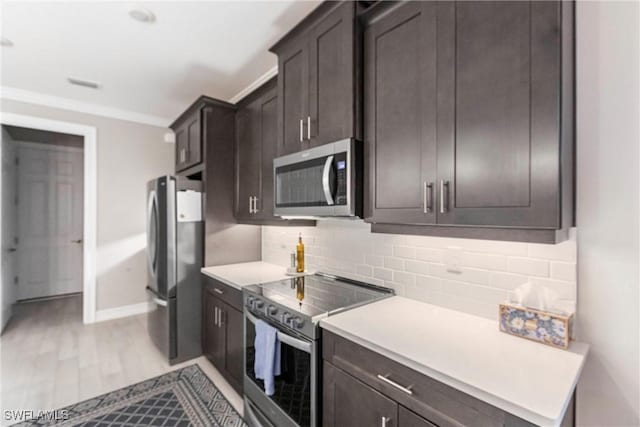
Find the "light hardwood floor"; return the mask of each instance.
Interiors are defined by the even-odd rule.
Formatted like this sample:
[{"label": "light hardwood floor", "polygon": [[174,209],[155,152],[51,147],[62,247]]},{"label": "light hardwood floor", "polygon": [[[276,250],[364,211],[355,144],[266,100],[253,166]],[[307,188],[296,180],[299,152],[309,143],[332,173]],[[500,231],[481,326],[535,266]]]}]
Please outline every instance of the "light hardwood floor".
[{"label": "light hardwood floor", "polygon": [[242,399],[206,358],[202,357],[171,367],[149,339],[146,328],[146,314],[86,325],[82,323],[82,308],[81,295],[64,298],[15,305],[13,316],[0,338],[1,387],[0,406],[3,415],[1,426],[12,423],[4,419],[4,410],[52,410],[162,374],[194,363],[198,364],[238,411],[242,414]]}]

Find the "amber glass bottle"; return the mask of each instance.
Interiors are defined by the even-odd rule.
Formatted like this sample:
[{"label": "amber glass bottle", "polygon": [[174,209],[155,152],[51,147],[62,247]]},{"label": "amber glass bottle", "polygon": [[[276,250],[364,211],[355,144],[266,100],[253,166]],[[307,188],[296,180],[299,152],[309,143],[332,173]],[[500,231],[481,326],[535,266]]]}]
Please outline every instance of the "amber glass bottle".
[{"label": "amber glass bottle", "polygon": [[297,260],[296,271],[300,273],[301,273],[305,271],[304,259],[304,245],[302,241],[301,233],[300,232],[298,243],[296,247],[296,262]]}]

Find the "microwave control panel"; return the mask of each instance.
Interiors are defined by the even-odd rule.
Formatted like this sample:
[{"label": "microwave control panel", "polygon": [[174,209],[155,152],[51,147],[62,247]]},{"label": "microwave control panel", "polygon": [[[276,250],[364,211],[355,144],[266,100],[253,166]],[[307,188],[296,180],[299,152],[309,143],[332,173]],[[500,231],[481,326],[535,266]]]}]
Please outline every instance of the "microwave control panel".
[{"label": "microwave control panel", "polygon": [[335,193],[335,205],[347,205],[348,172],[347,153],[345,152],[335,154],[336,180],[337,187]]}]

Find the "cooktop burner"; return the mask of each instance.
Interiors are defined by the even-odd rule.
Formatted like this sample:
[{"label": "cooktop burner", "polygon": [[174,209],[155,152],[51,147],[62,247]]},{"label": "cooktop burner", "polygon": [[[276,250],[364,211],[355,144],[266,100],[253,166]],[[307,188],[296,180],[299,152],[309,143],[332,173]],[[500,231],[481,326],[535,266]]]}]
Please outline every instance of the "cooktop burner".
[{"label": "cooktop burner", "polygon": [[314,275],[303,276],[274,282],[248,286],[243,289],[245,306],[249,311],[263,315],[272,320],[305,333],[311,331],[317,322],[322,318],[340,311],[377,300],[393,294],[392,290],[372,285],[319,273]]}]

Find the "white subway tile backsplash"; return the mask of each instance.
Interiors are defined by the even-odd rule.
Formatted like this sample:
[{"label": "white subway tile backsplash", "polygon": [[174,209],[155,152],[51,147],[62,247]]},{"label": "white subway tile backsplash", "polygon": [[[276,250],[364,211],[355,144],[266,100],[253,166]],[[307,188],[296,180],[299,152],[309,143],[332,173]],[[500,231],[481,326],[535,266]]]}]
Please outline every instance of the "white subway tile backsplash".
[{"label": "white subway tile backsplash", "polygon": [[384,258],[384,267],[394,270],[399,270],[401,271],[405,269],[405,262],[402,258],[388,257],[388,256]]},{"label": "white subway tile backsplash", "polygon": [[388,269],[381,268],[375,267],[373,273],[374,273],[374,277],[383,280],[387,281],[391,281],[393,278],[393,271]]},{"label": "white subway tile backsplash", "polygon": [[416,281],[416,276],[412,274],[404,272],[398,271],[394,271],[393,274],[393,281],[399,283],[406,285],[415,285]]},{"label": "white subway tile backsplash", "polygon": [[373,269],[371,266],[365,265],[359,265],[357,266],[356,267],[356,273],[363,276],[369,277],[373,276]]},{"label": "white subway tile backsplash", "polygon": [[574,282],[576,281],[577,269],[575,263],[555,262],[551,262],[551,278],[561,280]]},{"label": "white subway tile backsplash", "polygon": [[509,257],[508,262],[508,271],[510,272],[523,274],[532,276],[549,277],[549,261],[546,260],[516,257]]},{"label": "white subway tile backsplash", "polygon": [[399,257],[413,259],[415,259],[416,255],[416,251],[415,247],[405,246],[394,246],[393,250],[394,254],[394,256]]},{"label": "white subway tile backsplash", "polygon": [[405,270],[408,272],[416,273],[421,274],[425,274],[423,275],[429,274],[429,264],[425,262],[409,260],[405,260]]},{"label": "white subway tile backsplash", "polygon": [[476,252],[462,252],[460,258],[461,265],[471,267],[492,270],[500,270],[504,271],[506,268],[506,256]]},{"label": "white subway tile backsplash", "polygon": [[[295,250],[298,234],[302,233],[307,255],[306,264],[310,270],[319,270],[394,289],[396,294],[493,319],[497,317],[497,304],[505,300],[510,291],[527,282],[552,289],[568,306],[576,304],[576,238],[557,245],[546,245],[508,242],[383,234],[371,234],[370,225],[360,221],[322,221],[315,227],[283,227],[263,226],[262,245],[262,259],[268,262],[288,266],[290,253]],[[450,259],[452,253],[457,259]]]},{"label": "white subway tile backsplash", "polygon": [[577,258],[577,249],[576,242],[570,240],[555,245],[535,244],[528,244],[528,256],[531,258],[539,258],[571,262],[575,263]]},{"label": "white subway tile backsplash", "polygon": [[365,258],[365,263],[371,266],[376,267],[380,267],[384,266],[384,259],[382,256],[372,255],[367,255]]},{"label": "white subway tile backsplash", "polygon": [[415,258],[419,260],[439,263],[443,263],[443,251],[438,249],[426,248],[417,248],[415,254]]}]

